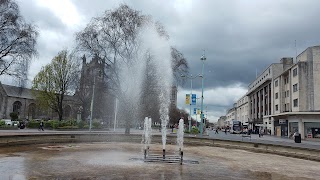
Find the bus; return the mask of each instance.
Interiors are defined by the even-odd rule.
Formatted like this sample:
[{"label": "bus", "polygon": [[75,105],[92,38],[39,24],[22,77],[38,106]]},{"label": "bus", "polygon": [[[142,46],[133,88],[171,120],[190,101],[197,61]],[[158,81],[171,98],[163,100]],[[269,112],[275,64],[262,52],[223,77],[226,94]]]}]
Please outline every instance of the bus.
[{"label": "bus", "polygon": [[236,120],[232,120],[231,122],[230,120],[230,133],[235,134],[240,134],[242,131],[241,125],[241,121]]}]

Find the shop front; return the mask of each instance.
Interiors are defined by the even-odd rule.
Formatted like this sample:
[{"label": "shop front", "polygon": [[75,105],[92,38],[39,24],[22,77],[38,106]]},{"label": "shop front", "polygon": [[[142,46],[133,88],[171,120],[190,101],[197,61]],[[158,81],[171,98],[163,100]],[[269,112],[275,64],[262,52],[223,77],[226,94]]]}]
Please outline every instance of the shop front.
[{"label": "shop front", "polygon": [[297,122],[289,122],[289,135],[291,135],[292,136],[295,132],[299,132],[299,123]]},{"label": "shop front", "polygon": [[309,138],[316,138],[320,139],[320,122],[305,122],[304,125],[305,125],[306,137]]},{"label": "shop front", "polygon": [[288,135],[288,120],[282,119],[278,119],[280,120],[275,120],[274,123],[274,135],[281,137],[287,137]]}]

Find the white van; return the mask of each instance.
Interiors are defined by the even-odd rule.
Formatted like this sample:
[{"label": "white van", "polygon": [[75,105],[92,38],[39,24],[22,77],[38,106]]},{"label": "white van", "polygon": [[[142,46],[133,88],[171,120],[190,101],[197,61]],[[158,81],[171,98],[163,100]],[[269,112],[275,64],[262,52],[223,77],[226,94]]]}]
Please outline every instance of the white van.
[{"label": "white van", "polygon": [[13,123],[12,123],[11,119],[4,119],[0,121],[4,121],[6,125],[11,126],[12,126]]}]

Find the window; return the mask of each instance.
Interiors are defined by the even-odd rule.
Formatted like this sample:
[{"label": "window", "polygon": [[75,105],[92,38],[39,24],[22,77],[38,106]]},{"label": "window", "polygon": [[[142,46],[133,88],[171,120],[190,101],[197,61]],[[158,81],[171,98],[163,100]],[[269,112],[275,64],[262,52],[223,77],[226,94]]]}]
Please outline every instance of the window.
[{"label": "window", "polygon": [[294,84],[293,87],[293,92],[299,91],[298,90],[298,84]]},{"label": "window", "polygon": [[284,79],[284,84],[287,84],[287,78]]},{"label": "window", "polygon": [[278,87],[278,80],[276,80],[275,83],[275,87]]},{"label": "window", "polygon": [[294,69],[293,70],[293,77],[297,76],[297,68],[296,68]]},{"label": "window", "polygon": [[278,99],[278,93],[275,93],[275,99]]},{"label": "window", "polygon": [[286,94],[288,95],[285,97],[289,97],[290,95],[289,91],[288,89]]},{"label": "window", "polygon": [[17,113],[18,114],[19,114],[21,109],[22,103],[19,101],[15,101],[13,104],[13,112]]},{"label": "window", "polygon": [[278,105],[275,105],[275,108],[277,112],[278,110]]},{"label": "window", "polygon": [[298,107],[298,99],[294,99],[293,101],[293,105],[294,107]]}]

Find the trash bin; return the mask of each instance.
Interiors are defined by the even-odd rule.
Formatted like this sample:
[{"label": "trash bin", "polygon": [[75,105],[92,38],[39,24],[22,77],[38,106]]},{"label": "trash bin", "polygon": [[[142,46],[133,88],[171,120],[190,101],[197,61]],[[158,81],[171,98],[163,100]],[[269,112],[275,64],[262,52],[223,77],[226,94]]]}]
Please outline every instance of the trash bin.
[{"label": "trash bin", "polygon": [[301,143],[301,135],[302,134],[298,133],[296,135],[295,133],[294,139],[295,143]]}]

